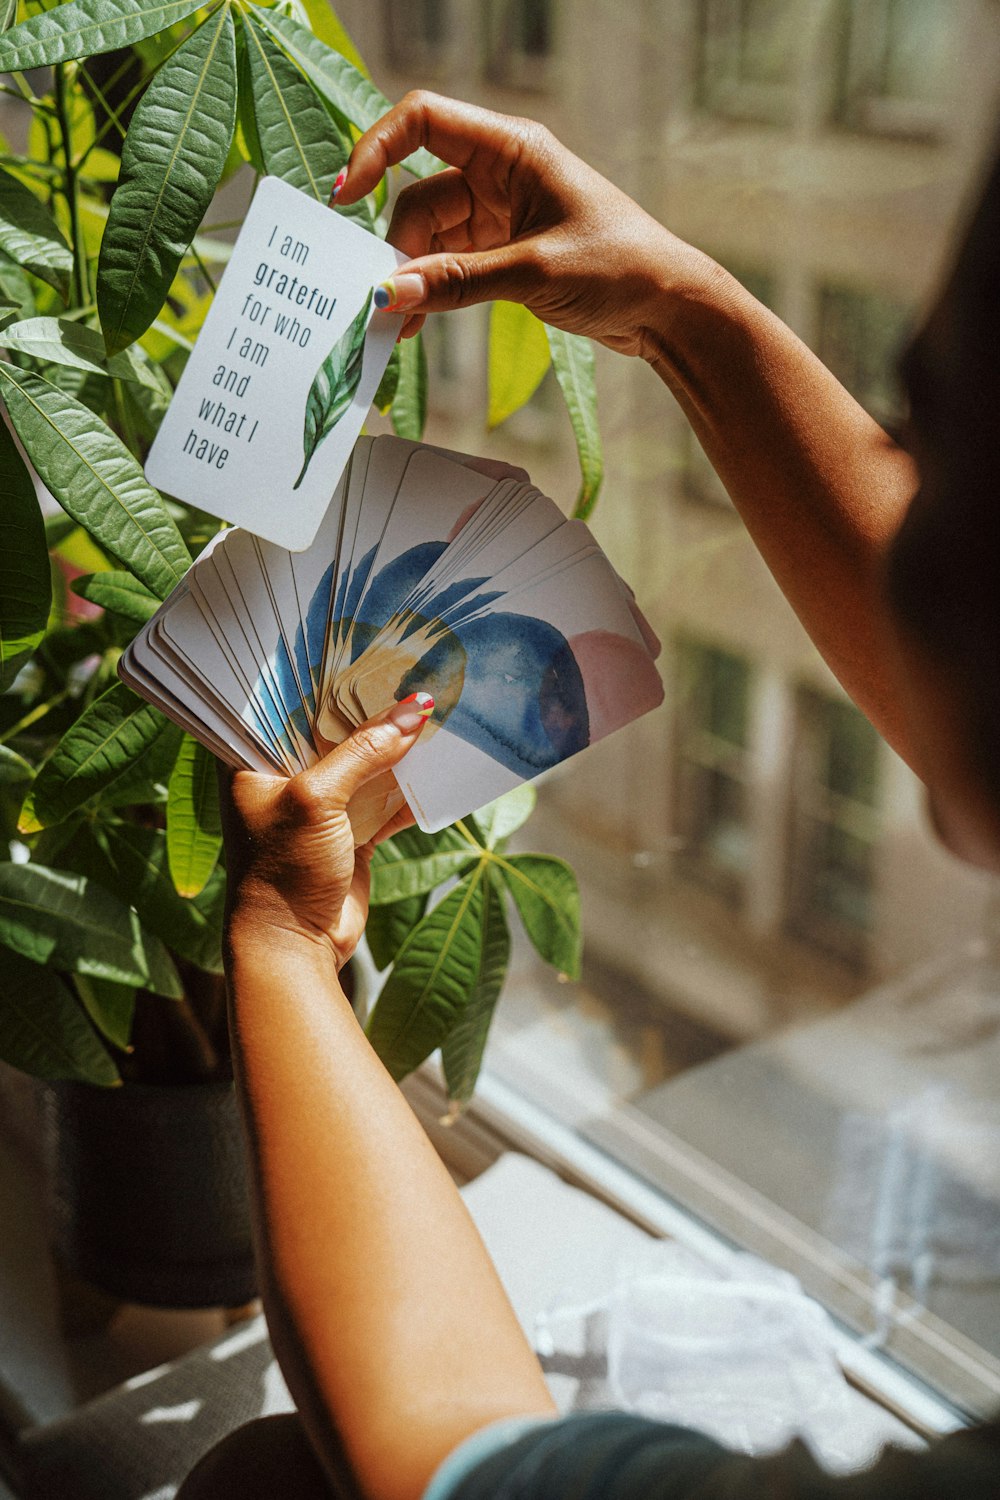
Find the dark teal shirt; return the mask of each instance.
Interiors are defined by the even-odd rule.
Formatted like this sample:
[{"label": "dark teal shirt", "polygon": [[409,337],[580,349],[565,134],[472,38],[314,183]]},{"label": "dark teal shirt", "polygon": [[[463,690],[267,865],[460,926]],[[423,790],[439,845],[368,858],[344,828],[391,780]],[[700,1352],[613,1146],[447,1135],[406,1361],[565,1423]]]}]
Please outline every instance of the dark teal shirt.
[{"label": "dark teal shirt", "polygon": [[832,1476],[820,1467],[803,1444],[797,1442],[776,1456],[758,1458],[733,1453],[709,1438],[688,1429],[621,1412],[578,1413],[554,1421],[529,1418],[494,1424],[463,1443],[438,1470],[423,1500],[1000,1500],[1000,1422],[952,1435],[920,1453],[889,1447],[869,1470],[848,1476]]}]

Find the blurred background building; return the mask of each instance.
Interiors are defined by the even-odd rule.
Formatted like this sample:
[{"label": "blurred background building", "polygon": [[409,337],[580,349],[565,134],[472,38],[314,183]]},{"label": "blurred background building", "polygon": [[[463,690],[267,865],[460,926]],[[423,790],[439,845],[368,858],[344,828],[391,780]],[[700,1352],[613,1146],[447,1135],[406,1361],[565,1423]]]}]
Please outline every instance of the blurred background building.
[{"label": "blurred background building", "polygon": [[[647,1068],[670,1068],[654,1043],[658,1008],[690,1019],[722,1046],[838,1005],[880,979],[983,930],[989,887],[941,852],[928,829],[918,783],[845,698],[762,565],[681,412],[648,368],[599,350],[599,380],[608,472],[594,527],[662,637],[668,693],[662,710],[549,778],[531,835],[571,857],[584,883],[591,985],[608,1000],[645,1011]],[[992,0],[646,0],[625,6],[605,0],[344,0],[338,8],[383,89],[393,98],[418,85],[542,121],[680,236],[707,250],[798,332],[877,419],[894,430],[904,415],[894,369],[898,352],[948,259],[956,223],[994,129],[1000,10]],[[550,373],[531,405],[486,440],[482,430],[486,313],[479,310],[430,320],[432,431],[437,440],[508,456],[568,508],[577,482],[571,433]]]}]

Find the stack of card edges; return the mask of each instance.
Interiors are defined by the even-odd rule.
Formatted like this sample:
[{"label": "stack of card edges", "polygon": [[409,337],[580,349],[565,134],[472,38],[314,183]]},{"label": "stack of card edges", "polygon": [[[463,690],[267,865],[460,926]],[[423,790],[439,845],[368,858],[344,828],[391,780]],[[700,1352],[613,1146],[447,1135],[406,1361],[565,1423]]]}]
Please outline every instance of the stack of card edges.
[{"label": "stack of card edges", "polygon": [[314,763],[359,725],[415,691],[430,692],[436,705],[419,740],[395,772],[369,798],[355,835],[369,837],[406,801],[421,828],[433,832],[569,757],[659,704],[663,690],[653,660],[660,646],[633,599],[582,521],[569,520],[517,470],[393,437],[361,437],[309,549],[293,553],[238,528],[221,531],[126,651],[119,671],[126,682],[230,765],[288,777]]}]

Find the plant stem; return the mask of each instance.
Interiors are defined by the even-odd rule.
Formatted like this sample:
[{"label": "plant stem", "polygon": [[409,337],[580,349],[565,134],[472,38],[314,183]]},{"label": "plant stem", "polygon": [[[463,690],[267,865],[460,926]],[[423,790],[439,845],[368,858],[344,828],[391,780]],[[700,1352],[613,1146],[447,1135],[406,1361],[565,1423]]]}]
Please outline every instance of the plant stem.
[{"label": "plant stem", "polygon": [[66,686],[51,698],[34,708],[4,733],[0,737],[0,745],[5,744],[43,717],[50,711],[58,706],[70,696],[72,690]]},{"label": "plant stem", "polygon": [[65,167],[65,192],[70,214],[74,258],[73,295],[74,302],[85,302],[90,300],[89,272],[80,214],[77,170],[72,158],[70,125],[67,108],[65,64],[60,63],[54,67],[54,78],[56,109],[62,138]]}]

